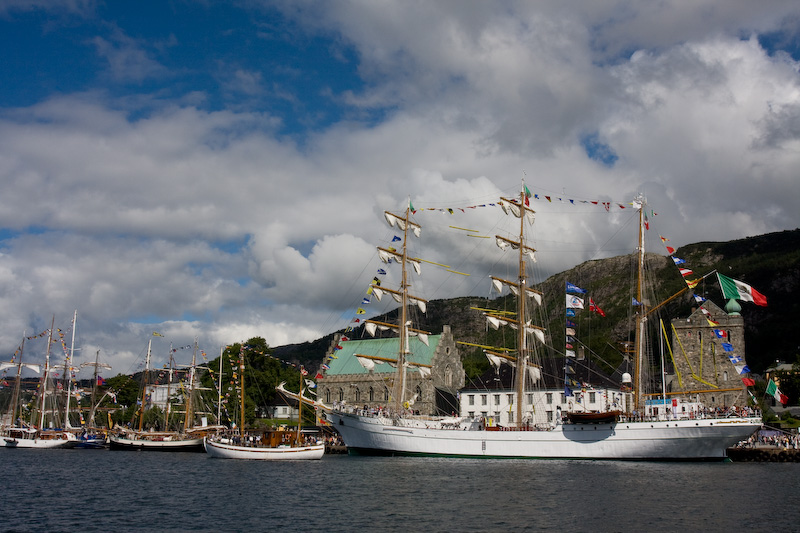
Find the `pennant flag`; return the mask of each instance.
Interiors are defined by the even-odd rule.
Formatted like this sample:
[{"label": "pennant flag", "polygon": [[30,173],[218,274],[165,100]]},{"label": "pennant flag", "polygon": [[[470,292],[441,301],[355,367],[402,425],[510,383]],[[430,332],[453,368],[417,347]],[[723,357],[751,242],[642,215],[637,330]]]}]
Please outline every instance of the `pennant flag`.
[{"label": "pennant flag", "polygon": [[742,282],[717,273],[718,278],[724,297],[728,299],[737,299],[752,302],[760,306],[767,306],[767,298],[749,285]]},{"label": "pennant flag", "polygon": [[356,314],[366,314],[366,311],[362,308],[358,308],[356,312]]},{"label": "pennant flag", "polygon": [[751,378],[742,378],[742,381],[745,386],[749,386],[751,387],[755,386],[755,380]]},{"label": "pennant flag", "polygon": [[576,356],[575,351],[571,350],[566,350],[565,353],[566,357],[570,357],[575,358]]},{"label": "pennant flag", "polygon": [[308,375],[308,371],[304,369],[304,368],[301,364],[300,369],[300,371],[303,376],[307,376]]},{"label": "pennant flag", "polygon": [[706,301],[706,298],[703,297],[696,294],[693,294],[693,296],[696,302],[701,304]]},{"label": "pennant flag", "polygon": [[362,299],[362,304],[369,304],[371,303],[370,299],[365,297],[365,298]]},{"label": "pennant flag", "polygon": [[632,298],[632,306],[640,306],[643,305],[634,298]]},{"label": "pennant flag", "polygon": [[383,269],[378,269],[377,273],[380,275],[386,275],[386,271]]},{"label": "pennant flag", "polygon": [[701,280],[702,282],[702,278],[697,278],[697,279],[689,281],[690,280],[686,280],[686,283],[688,287],[693,289],[694,288],[698,285]]},{"label": "pennant flag", "polygon": [[576,335],[576,330],[573,328],[566,328],[565,331],[566,335]]},{"label": "pennant flag", "polygon": [[571,397],[573,396],[573,392],[572,391],[569,387],[565,385],[565,389],[564,393],[565,397]]},{"label": "pennant flag", "polygon": [[318,372],[315,376],[315,378],[313,379],[319,380],[324,378],[324,375],[322,373]]},{"label": "pennant flag", "polygon": [[587,293],[587,290],[578,287],[567,281],[566,284],[566,292],[569,293],[576,293],[583,294]]},{"label": "pennant flag", "polygon": [[740,363],[741,363],[742,360],[740,356],[736,356],[732,355],[730,357],[729,355],[729,359],[734,365]]},{"label": "pennant flag", "polygon": [[569,309],[584,309],[584,300],[578,297],[567,294],[566,297],[566,307]]},{"label": "pennant flag", "polygon": [[349,341],[350,340],[349,337],[347,337],[343,335],[342,337],[341,335],[340,341],[345,342]]},{"label": "pennant flag", "polygon": [[157,332],[153,332],[152,335],[155,336],[159,337],[163,337],[163,335]]},{"label": "pennant flag", "polygon": [[106,382],[107,381],[100,376],[97,376],[97,386],[101,386],[105,385]]},{"label": "pennant flag", "polygon": [[747,365],[742,365],[741,368],[737,367],[738,371],[739,369],[739,374],[741,374],[750,373],[751,371]]},{"label": "pennant flag", "polygon": [[725,338],[727,337],[727,333],[723,330],[717,329],[715,329],[713,330],[718,339],[719,338]]},{"label": "pennant flag", "polygon": [[577,327],[575,322],[570,320],[566,320],[566,327],[574,328]]},{"label": "pennant flag", "polygon": [[409,209],[412,213],[416,213],[416,209],[414,207],[412,203],[409,198],[409,204],[408,202]]},{"label": "pennant flag", "polygon": [[403,240],[400,237],[396,236],[394,236],[391,242],[395,242]]},{"label": "pennant flag", "polygon": [[678,258],[673,256],[672,258],[676,266],[683,264],[685,264],[685,260]]},{"label": "pennant flag", "polygon": [[317,384],[314,381],[306,379],[307,380],[304,380],[307,387],[310,388],[316,388]]},{"label": "pennant flag", "polygon": [[682,269],[679,269],[683,277],[686,277],[693,274],[693,271],[689,269],[685,268],[680,268]]},{"label": "pennant flag", "polygon": [[328,365],[323,363],[321,366],[322,369],[324,370],[328,370],[331,368]]},{"label": "pennant flag", "polygon": [[662,241],[662,242],[666,242],[670,240],[669,239],[664,237],[660,235],[659,236]]},{"label": "pennant flag", "polygon": [[590,302],[589,309],[603,317],[607,316],[606,315],[603,310],[596,305],[592,298],[590,298]]},{"label": "pennant flag", "polygon": [[734,349],[733,345],[731,343],[723,342],[722,345],[724,351],[729,352],[733,351]]},{"label": "pennant flag", "polygon": [[372,281],[373,284],[380,286],[381,284],[380,278],[374,277]]},{"label": "pennant flag", "polygon": [[675,250],[673,247],[667,246],[666,245],[666,249],[670,255],[674,254]]},{"label": "pennant flag", "polygon": [[576,315],[576,313],[574,309],[567,308],[566,311],[566,316],[569,317],[575,317]]}]

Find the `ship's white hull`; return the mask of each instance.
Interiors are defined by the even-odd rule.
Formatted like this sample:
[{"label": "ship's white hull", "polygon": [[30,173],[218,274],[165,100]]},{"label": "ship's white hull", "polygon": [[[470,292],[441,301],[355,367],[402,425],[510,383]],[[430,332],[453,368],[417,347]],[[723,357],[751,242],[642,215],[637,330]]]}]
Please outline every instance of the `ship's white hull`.
[{"label": "ship's white hull", "polygon": [[161,451],[177,451],[203,452],[203,438],[198,438],[165,440],[156,440],[132,438],[110,435],[109,442],[111,449],[126,450]]},{"label": "ship's white hull", "polygon": [[211,457],[229,459],[266,460],[317,460],[323,457],[325,449],[325,444],[320,444],[307,446],[293,447],[286,446],[276,447],[247,447],[205,439],[204,443],[206,451]]},{"label": "ship's white hull", "polygon": [[465,427],[441,429],[435,422],[413,421],[400,421],[396,424],[389,419],[334,412],[326,415],[341,435],[349,451],[356,453],[375,454],[507,458],[646,460],[717,460],[726,458],[726,449],[747,438],[761,426],[760,418],[699,419],[644,422],[622,422],[594,424],[564,424],[550,430],[531,431],[472,429]]},{"label": "ship's white hull", "polygon": [[2,436],[4,447],[9,448],[41,449],[64,448],[73,447],[77,444],[77,440],[74,436],[68,433],[64,433],[56,436],[48,436],[44,438],[37,436],[33,438],[27,436],[23,438],[12,436]]}]

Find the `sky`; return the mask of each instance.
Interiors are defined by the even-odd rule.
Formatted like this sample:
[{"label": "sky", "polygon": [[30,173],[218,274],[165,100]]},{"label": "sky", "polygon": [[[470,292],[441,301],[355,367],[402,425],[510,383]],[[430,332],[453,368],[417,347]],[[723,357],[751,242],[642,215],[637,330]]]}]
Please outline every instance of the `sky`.
[{"label": "sky", "polygon": [[[423,234],[408,244],[420,258],[450,266],[459,275],[427,262],[413,286],[429,299],[491,294],[486,276],[505,263],[486,236],[507,230],[497,198],[519,194],[523,179],[538,213],[531,240],[537,251],[537,281],[588,260],[631,253],[636,247],[631,201],[638,192],[646,195],[651,212],[650,249],[657,252],[662,234],[674,247],[700,241],[723,241],[800,227],[800,9],[794,1],[491,1],[178,0],[129,2],[82,0],[0,0],[0,289],[0,356],[8,361],[26,335],[25,361],[43,361],[47,343],[39,335],[54,323],[66,340],[53,349],[56,358],[70,345],[76,309],[75,363],[94,361],[96,354],[118,374],[139,371],[149,341],[157,365],[174,349],[187,364],[194,339],[211,360],[223,345],[261,336],[272,346],[311,340],[348,326],[378,268],[387,268],[386,286],[397,281],[397,272],[379,262],[375,246],[386,246],[398,232],[384,222],[383,210],[402,213],[410,199]],[[387,301],[369,304],[367,316],[392,309]]]}]

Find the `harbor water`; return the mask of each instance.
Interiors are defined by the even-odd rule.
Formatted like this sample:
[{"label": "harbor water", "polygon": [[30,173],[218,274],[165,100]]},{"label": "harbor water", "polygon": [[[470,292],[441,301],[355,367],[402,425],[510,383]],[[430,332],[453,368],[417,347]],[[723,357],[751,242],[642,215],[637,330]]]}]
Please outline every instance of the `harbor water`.
[{"label": "harbor water", "polygon": [[202,453],[127,452],[103,450],[0,450],[4,485],[0,505],[4,531],[309,531],[679,531],[797,531],[799,518],[792,502],[800,492],[800,463],[705,463],[500,460],[326,456],[320,461],[266,462],[213,459]]}]

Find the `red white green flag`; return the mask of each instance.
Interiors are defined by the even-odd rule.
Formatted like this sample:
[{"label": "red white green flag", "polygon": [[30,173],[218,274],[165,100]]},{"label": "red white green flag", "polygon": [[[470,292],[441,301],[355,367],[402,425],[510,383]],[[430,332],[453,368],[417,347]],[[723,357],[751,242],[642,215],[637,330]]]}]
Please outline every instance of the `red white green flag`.
[{"label": "red white green flag", "polygon": [[788,404],[788,397],[779,390],[776,383],[772,380],[770,380],[766,388],[766,394],[772,395],[776,400],[783,405]]},{"label": "red white green flag", "polygon": [[742,282],[717,273],[718,278],[724,297],[728,299],[737,299],[752,302],[760,306],[767,306],[767,298],[749,285]]}]

